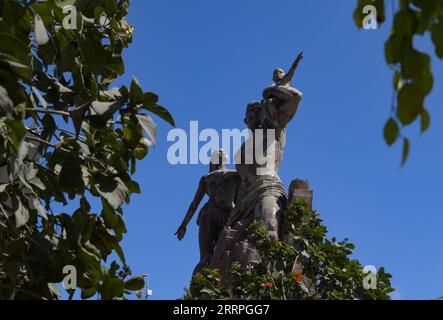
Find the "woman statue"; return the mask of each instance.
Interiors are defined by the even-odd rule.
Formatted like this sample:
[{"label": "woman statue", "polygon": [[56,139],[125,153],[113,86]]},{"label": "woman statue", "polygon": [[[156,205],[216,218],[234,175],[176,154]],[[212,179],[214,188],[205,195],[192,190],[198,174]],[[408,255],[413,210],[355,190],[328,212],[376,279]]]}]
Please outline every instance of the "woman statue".
[{"label": "woman statue", "polygon": [[237,187],[239,182],[239,178],[237,172],[226,168],[227,155],[221,148],[212,154],[209,169],[209,173],[201,178],[197,191],[180,226],[175,234],[179,240],[182,240],[186,232],[186,228],[196,211],[205,194],[207,194],[209,199],[200,211],[197,220],[197,225],[199,225],[199,235],[200,261],[194,270],[194,274],[209,264],[216,243],[219,237],[221,232],[226,226],[230,216],[231,212],[234,208]]}]

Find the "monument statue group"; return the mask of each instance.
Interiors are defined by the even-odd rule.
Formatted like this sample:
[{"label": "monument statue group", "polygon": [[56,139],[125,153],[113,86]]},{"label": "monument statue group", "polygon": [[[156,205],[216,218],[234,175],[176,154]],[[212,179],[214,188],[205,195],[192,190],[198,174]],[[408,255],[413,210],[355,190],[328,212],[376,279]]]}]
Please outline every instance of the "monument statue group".
[{"label": "monument statue group", "polygon": [[[236,155],[235,170],[226,169],[227,155],[222,149],[214,152],[211,158],[208,174],[201,178],[196,193],[182,222],[176,233],[178,240],[183,239],[188,224],[197,210],[205,195],[209,198],[198,214],[200,259],[194,270],[194,274],[206,267],[215,268],[225,271],[235,262],[246,268],[258,262],[260,258],[258,253],[248,239],[247,227],[254,221],[259,221],[262,227],[266,228],[271,239],[276,240],[283,238],[284,213],[288,202],[286,191],[278,173],[282,160],[286,137],[286,127],[296,113],[303,94],[292,86],[291,81],[304,53],[300,53],[287,73],[278,67],[273,73],[273,83],[264,90],[260,101],[253,101],[247,105],[244,121],[250,131],[250,135]],[[312,194],[307,183],[296,179],[290,187],[290,196],[301,192],[310,195],[312,200]],[[260,152],[266,156],[273,154],[265,159],[273,161],[272,166],[257,159],[257,146],[268,146]],[[272,132],[271,139],[264,131]],[[249,155],[253,161],[246,161]],[[263,171],[264,167],[272,169]]]}]

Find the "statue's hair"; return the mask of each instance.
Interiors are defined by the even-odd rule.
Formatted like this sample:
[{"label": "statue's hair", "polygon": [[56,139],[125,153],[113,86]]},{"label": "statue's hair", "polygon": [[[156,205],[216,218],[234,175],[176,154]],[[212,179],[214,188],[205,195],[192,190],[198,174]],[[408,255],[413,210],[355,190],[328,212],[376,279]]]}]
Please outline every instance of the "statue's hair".
[{"label": "statue's hair", "polygon": [[261,102],[257,101],[253,101],[249,103],[248,104],[246,108],[246,111],[252,107],[257,105],[261,105]]},{"label": "statue's hair", "polygon": [[218,149],[212,153],[210,163],[213,164],[226,164],[228,161],[228,156],[226,152],[222,149]]}]

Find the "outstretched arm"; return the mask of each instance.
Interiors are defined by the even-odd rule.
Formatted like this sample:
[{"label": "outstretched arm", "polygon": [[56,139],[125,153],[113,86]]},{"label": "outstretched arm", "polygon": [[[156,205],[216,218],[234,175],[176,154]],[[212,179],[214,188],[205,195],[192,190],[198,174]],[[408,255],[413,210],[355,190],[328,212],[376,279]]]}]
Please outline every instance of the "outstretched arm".
[{"label": "outstretched arm", "polygon": [[177,235],[178,240],[182,240],[186,232],[186,228],[189,222],[192,218],[198,208],[199,205],[205,194],[206,183],[204,178],[202,178],[199,183],[199,185],[196,193],[193,200],[190,205],[188,210],[180,226],[176,232],[175,235]]},{"label": "outstretched arm", "polygon": [[278,85],[285,85],[291,82],[297,68],[300,62],[303,58],[304,53],[302,51],[297,57],[290,69],[287,73],[278,83]]}]

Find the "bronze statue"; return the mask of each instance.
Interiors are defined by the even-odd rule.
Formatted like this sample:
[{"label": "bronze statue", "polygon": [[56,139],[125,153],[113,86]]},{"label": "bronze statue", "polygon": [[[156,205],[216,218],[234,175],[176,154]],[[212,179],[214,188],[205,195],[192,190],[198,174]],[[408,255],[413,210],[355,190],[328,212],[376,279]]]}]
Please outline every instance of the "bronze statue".
[{"label": "bronze statue", "polygon": [[[254,219],[259,220],[263,226],[269,231],[269,235],[276,241],[281,235],[283,219],[282,215],[286,207],[286,194],[285,189],[278,175],[278,171],[281,165],[286,136],[285,128],[294,116],[302,97],[302,93],[291,86],[291,80],[299,63],[303,57],[303,53],[300,53],[287,74],[280,69],[274,71],[274,83],[263,91],[263,100],[248,104],[245,117],[245,122],[252,133],[251,139],[262,139],[261,146],[268,146],[266,141],[267,137],[263,135],[256,135],[257,129],[272,129],[275,140],[271,150],[274,154],[272,161],[276,161],[272,171],[266,174],[257,174],[258,170],[264,166],[255,161],[255,149],[247,150],[247,143],[243,144],[236,158],[242,160],[236,163],[236,168],[241,180],[239,191],[239,202],[233,211],[228,225],[233,226],[238,222],[242,220],[242,225],[246,225]],[[254,152],[253,164],[245,162],[248,152]]]},{"label": "bronze statue", "polygon": [[[282,161],[286,135],[286,127],[295,115],[303,94],[291,86],[291,81],[304,54],[300,53],[286,75],[282,69],[276,69],[273,74],[273,83],[263,91],[263,100],[249,103],[246,109],[244,121],[250,131],[250,136],[235,155],[236,171],[226,170],[223,160],[216,163],[211,160],[210,173],[201,179],[196,194],[182,223],[176,233],[179,240],[183,238],[188,224],[198,207],[205,193],[209,195],[209,200],[201,210],[197,222],[199,226],[200,261],[194,270],[194,274],[206,266],[220,269],[224,276],[232,263],[239,263],[245,269],[255,264],[260,258],[253,239],[249,237],[248,227],[252,221],[257,220],[266,228],[271,238],[276,241],[283,238],[283,217],[287,204],[287,195],[278,173]],[[265,146],[265,150],[256,153]]]},{"label": "bronze statue", "polygon": [[227,161],[227,154],[222,150],[218,150],[211,157],[209,173],[201,178],[197,191],[181,224],[176,233],[178,239],[182,240],[186,232],[186,228],[196,211],[205,194],[207,194],[209,198],[208,202],[203,206],[199,213],[197,220],[199,227],[199,235],[200,261],[194,270],[194,274],[209,264],[214,248],[216,242],[227,223],[229,216],[235,205],[236,192],[239,178],[235,171],[226,169],[225,164]]}]

